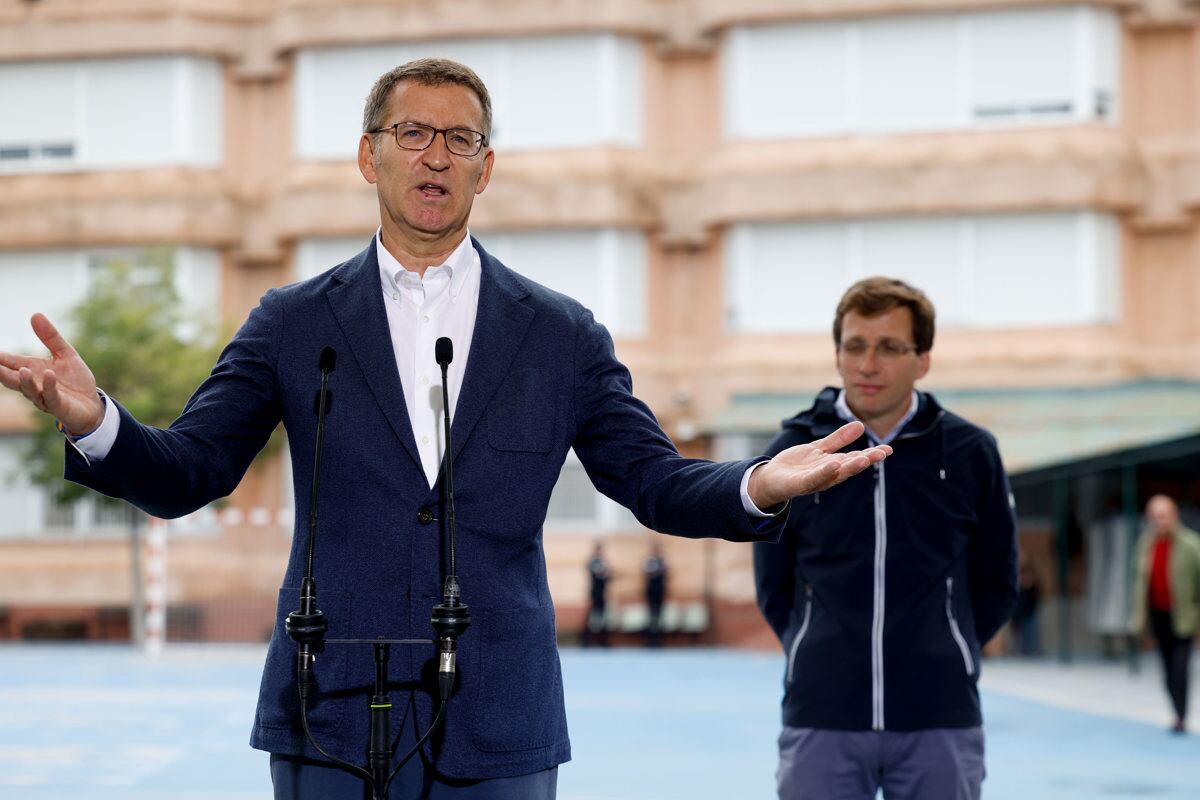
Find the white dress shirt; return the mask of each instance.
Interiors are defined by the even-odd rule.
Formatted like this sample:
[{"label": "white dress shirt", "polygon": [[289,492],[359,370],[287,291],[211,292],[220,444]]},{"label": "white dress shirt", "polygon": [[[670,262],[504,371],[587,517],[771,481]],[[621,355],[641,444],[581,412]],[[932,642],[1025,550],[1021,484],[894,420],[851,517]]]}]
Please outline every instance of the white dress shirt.
[{"label": "white dress shirt", "polygon": [[427,268],[423,277],[405,268],[383,246],[380,233],[376,235],[376,247],[391,341],[410,421],[424,472],[431,488],[436,481],[445,447],[440,366],[435,362],[435,341],[447,336],[453,344],[453,358],[446,374],[451,415],[453,419],[471,345],[478,305],[481,270],[480,258],[468,234],[441,265]]}]

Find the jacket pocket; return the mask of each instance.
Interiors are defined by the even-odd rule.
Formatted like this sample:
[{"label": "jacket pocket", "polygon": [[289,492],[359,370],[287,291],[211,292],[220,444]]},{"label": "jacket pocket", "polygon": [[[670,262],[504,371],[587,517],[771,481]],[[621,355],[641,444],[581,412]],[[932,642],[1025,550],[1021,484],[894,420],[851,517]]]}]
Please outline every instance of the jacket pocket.
[{"label": "jacket pocket", "polygon": [[[286,633],[283,623],[289,613],[298,607],[299,587],[284,587],[279,590],[274,628],[263,672],[256,722],[263,727],[301,730],[300,709],[296,679],[297,645]],[[307,719],[313,732],[331,732],[339,727],[350,699],[340,691],[346,689],[347,646],[332,645],[317,655],[313,670],[316,686],[308,701]],[[324,612],[331,626],[329,637],[338,636],[333,630],[344,630],[350,623],[350,598],[346,592],[324,589],[318,592],[318,608]]]},{"label": "jacket pocket", "polygon": [[478,750],[488,752],[510,752],[546,748],[566,739],[567,734],[560,665],[557,651],[553,608],[549,605],[535,607],[508,609],[489,613],[480,620],[480,637],[474,666],[476,687],[474,700],[473,741]]},{"label": "jacket pocket", "polygon": [[970,653],[970,649],[959,627],[953,608],[953,577],[946,577],[946,614],[951,634],[960,651],[963,659],[965,671],[968,676],[974,675],[975,670],[974,663]]},{"label": "jacket pocket", "polygon": [[804,609],[801,623],[789,646],[787,664],[786,681],[789,685],[793,682],[797,652],[808,631],[811,620],[813,603],[811,585],[805,584],[805,596]]},{"label": "jacket pocket", "polygon": [[489,404],[487,414],[487,433],[489,445],[498,450],[512,452],[545,453],[550,452],[554,431],[554,392],[547,386],[544,371],[535,367],[512,371]]}]

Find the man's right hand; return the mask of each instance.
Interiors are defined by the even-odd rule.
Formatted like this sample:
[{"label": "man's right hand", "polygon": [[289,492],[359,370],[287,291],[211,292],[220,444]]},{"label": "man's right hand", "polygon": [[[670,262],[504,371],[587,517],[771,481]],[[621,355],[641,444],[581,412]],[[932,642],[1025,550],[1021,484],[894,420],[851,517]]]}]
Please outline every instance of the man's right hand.
[{"label": "man's right hand", "polygon": [[73,436],[82,436],[97,430],[104,417],[104,404],[97,391],[97,386],[92,372],[76,351],[43,314],[37,312],[31,319],[31,325],[35,333],[50,352],[50,358],[39,358],[0,352],[0,384],[21,393],[38,409],[52,415],[60,422],[67,433]]}]

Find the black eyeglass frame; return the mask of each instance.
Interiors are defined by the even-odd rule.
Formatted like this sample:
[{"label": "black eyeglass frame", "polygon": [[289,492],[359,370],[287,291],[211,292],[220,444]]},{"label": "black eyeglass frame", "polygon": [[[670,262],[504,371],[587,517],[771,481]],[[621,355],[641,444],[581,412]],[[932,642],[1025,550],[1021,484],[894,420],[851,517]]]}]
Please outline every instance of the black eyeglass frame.
[{"label": "black eyeglass frame", "polygon": [[[469,128],[457,127],[441,129],[421,123],[409,121],[401,121],[391,125],[367,131],[367,133],[374,134],[392,132],[394,140],[399,148],[414,152],[422,151],[429,148],[439,133],[442,134],[448,152],[467,158],[472,158],[479,154],[488,144],[488,137],[481,132]],[[399,130],[400,126],[410,126],[432,132],[428,142],[422,147],[410,147],[401,143],[399,136]],[[447,134],[454,131],[471,134],[478,137],[478,144],[474,152],[468,153],[457,152],[452,148]]]}]

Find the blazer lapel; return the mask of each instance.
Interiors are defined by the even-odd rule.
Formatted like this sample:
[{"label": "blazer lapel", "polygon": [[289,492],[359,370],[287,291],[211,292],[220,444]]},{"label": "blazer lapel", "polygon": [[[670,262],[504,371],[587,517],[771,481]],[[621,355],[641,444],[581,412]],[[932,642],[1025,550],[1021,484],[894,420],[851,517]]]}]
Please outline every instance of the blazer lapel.
[{"label": "blazer lapel", "polygon": [[481,279],[478,308],[468,360],[452,423],[453,457],[458,456],[482,416],[483,412],[505,378],[535,313],[533,309],[520,301],[530,293],[505,266],[494,258],[472,236],[472,243],[479,253],[481,262]]},{"label": "blazer lapel", "polygon": [[333,273],[340,284],[329,290],[327,296],[333,312],[372,394],[395,433],[420,471],[421,463],[410,421],[398,372],[382,292],[375,240],[366,249]]}]

